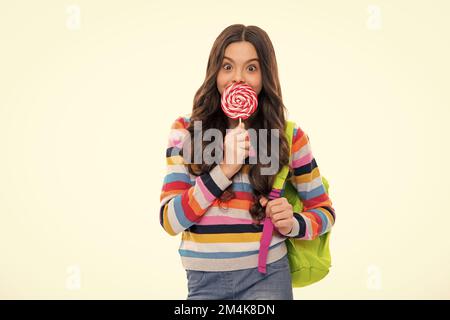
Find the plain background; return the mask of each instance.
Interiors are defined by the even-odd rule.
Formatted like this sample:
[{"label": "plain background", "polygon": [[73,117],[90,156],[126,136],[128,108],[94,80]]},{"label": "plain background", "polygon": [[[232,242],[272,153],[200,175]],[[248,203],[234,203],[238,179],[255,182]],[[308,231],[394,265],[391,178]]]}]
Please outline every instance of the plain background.
[{"label": "plain background", "polygon": [[449,107],[450,5],[448,1],[226,1],[46,1],[0,1],[0,299],[185,299],[187,292],[186,276],[177,251],[181,239],[165,233],[159,224],[159,198],[165,171],[165,150],[170,126],[178,116],[190,113],[194,95],[204,79],[207,60],[214,40],[225,27],[237,23],[259,26],[269,34],[276,52],[284,101],[290,116],[310,137],[313,152],[322,173],[330,182],[330,194],[337,216],[331,242],[333,261],[331,272],[324,280],[310,287],[294,290],[295,299],[450,299],[449,200]]}]

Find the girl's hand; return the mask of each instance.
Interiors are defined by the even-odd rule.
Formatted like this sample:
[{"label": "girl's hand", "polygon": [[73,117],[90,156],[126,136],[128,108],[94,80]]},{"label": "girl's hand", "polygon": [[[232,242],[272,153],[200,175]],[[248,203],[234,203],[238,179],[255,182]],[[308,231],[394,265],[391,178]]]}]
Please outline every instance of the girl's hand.
[{"label": "girl's hand", "polygon": [[248,131],[246,130],[243,121],[235,128],[230,130],[226,135],[224,139],[224,153],[223,151],[224,160],[220,164],[221,167],[225,174],[229,179],[237,173],[245,162],[245,158],[249,157],[249,150],[250,144]]},{"label": "girl's hand", "polygon": [[294,225],[294,221],[293,210],[292,205],[288,202],[286,198],[282,197],[269,201],[266,197],[261,197],[260,202],[262,206],[266,208],[265,212],[267,217],[271,218],[272,222],[279,232],[283,235],[285,235],[291,232]]}]

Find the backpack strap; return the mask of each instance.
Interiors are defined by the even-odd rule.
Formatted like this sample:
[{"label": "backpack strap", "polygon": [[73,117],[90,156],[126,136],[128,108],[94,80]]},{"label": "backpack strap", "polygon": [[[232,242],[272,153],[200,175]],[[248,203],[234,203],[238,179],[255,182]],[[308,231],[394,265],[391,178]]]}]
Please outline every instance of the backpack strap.
[{"label": "backpack strap", "polygon": [[[258,260],[258,272],[266,274],[266,266],[267,258],[269,247],[271,240],[274,227],[272,222],[270,218],[265,217],[263,224],[263,230],[260,242],[260,246]],[[281,197],[281,192],[285,183],[287,175],[289,171],[289,166],[285,165],[278,173],[275,178],[272,190],[268,196],[269,200],[272,200]],[[287,138],[289,147],[289,155],[291,156],[292,139],[293,137],[294,123],[287,120],[285,128],[285,134]]]}]

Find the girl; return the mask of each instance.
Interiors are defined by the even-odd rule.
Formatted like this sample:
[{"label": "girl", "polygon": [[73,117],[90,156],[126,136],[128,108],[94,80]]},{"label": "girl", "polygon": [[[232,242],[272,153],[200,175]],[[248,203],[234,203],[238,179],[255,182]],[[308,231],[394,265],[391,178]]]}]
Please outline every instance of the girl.
[{"label": "girl", "polygon": [[[167,149],[167,173],[164,180],[161,194],[160,223],[166,232],[171,235],[183,234],[179,250],[183,266],[186,270],[188,285],[188,299],[294,299],[285,241],[289,237],[311,240],[329,231],[335,222],[335,214],[331,201],[325,192],[317,162],[312,154],[308,135],[296,124],[293,134],[291,152],[284,132],[286,110],[283,103],[274,49],[266,32],[255,26],[239,25],[230,26],[223,30],[214,43],[209,57],[205,80],[196,93],[191,115],[177,118],[172,126]],[[304,205],[303,212],[293,212],[292,207],[284,197],[269,201],[268,197],[276,175],[261,174],[261,169],[269,165],[261,163],[249,163],[250,142],[248,132],[249,127],[256,130],[265,129],[278,129],[278,152],[275,156],[280,168],[288,164],[290,171],[287,181],[292,183]],[[240,123],[227,117],[221,107],[221,97],[226,87],[235,82],[242,82],[252,87],[258,97],[258,109],[244,122]],[[192,155],[199,147],[202,154],[207,144],[203,141],[195,148],[194,122],[200,121],[202,132],[214,128],[223,133],[223,157],[219,163],[187,161],[182,150],[190,150]],[[263,225],[258,223],[266,217],[270,218],[275,228],[267,257],[267,270],[265,274],[258,272],[258,254]],[[267,138],[267,148],[271,151],[271,139]]]}]

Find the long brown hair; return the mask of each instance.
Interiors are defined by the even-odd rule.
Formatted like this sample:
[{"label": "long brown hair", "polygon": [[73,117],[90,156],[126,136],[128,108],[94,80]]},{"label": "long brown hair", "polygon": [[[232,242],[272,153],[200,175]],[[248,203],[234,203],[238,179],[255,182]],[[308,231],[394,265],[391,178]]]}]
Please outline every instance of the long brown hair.
[{"label": "long brown hair", "polygon": [[[289,160],[289,149],[287,140],[284,133],[286,108],[283,103],[276,59],[274,49],[270,39],[265,31],[256,26],[245,26],[241,24],[235,24],[224,29],[216,39],[211,50],[208,61],[205,80],[195,94],[190,124],[187,129],[194,140],[194,121],[201,121],[203,133],[210,128],[220,129],[224,138],[228,124],[228,119],[221,109],[221,96],[216,83],[217,76],[222,64],[226,47],[233,42],[248,41],[255,47],[260,62],[262,75],[262,88],[258,96],[258,107],[253,115],[246,120],[248,128],[254,128],[258,133],[260,129],[267,129],[267,148],[271,151],[270,134],[272,129],[279,129],[279,155],[270,155],[272,159],[279,161],[279,169],[288,164]],[[263,196],[267,197],[271,190],[275,175],[261,175],[261,168],[269,166],[260,164],[258,159],[258,164],[249,164],[249,179],[253,189],[254,200],[250,212],[255,221],[260,221],[266,216],[260,204],[259,199]],[[216,164],[197,164],[189,163],[187,168],[191,174],[200,175],[211,170]],[[230,185],[220,196],[220,202],[225,202],[235,197]],[[193,154],[194,143],[191,139],[191,154]],[[202,151],[207,146],[202,142]]]}]

